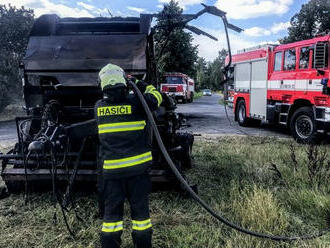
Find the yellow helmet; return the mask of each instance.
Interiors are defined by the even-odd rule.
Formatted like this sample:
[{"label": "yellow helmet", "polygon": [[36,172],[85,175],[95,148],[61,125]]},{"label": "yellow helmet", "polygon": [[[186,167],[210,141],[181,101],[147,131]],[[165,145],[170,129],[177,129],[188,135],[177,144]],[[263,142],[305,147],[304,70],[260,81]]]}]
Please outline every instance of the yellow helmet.
[{"label": "yellow helmet", "polygon": [[118,87],[120,85],[126,86],[127,85],[126,83],[124,70],[120,67],[116,65],[109,63],[111,64],[108,64],[101,69],[99,73],[99,77],[101,82],[101,87],[103,91],[107,86],[116,86],[118,83]]}]

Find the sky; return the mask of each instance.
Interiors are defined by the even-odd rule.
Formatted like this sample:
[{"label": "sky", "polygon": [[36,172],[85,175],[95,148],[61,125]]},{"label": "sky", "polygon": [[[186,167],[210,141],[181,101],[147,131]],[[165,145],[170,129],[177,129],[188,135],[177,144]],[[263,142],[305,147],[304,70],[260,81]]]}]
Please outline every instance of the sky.
[{"label": "sky", "polygon": [[[234,53],[238,50],[254,46],[265,43],[277,43],[279,39],[287,35],[287,29],[290,25],[290,18],[301,9],[302,4],[305,4],[309,0],[177,0],[185,13],[195,13],[202,9],[201,2],[210,5],[214,5],[226,12],[229,22],[244,29],[244,32],[238,33],[230,31],[231,46]],[[114,16],[138,16],[142,13],[154,13],[159,12],[162,8],[162,6],[171,0],[79,0],[75,1],[57,0],[0,0],[0,4],[9,4],[19,7],[23,6],[34,9],[36,17],[45,14],[53,13],[57,14],[61,17],[77,17],[110,16],[109,12]],[[207,14],[189,23],[217,37],[219,41],[214,41],[204,36],[200,36],[193,34],[194,39],[193,43],[199,47],[199,55],[209,61],[213,60],[217,57],[218,51],[226,47],[226,40],[222,22],[219,17]]]}]

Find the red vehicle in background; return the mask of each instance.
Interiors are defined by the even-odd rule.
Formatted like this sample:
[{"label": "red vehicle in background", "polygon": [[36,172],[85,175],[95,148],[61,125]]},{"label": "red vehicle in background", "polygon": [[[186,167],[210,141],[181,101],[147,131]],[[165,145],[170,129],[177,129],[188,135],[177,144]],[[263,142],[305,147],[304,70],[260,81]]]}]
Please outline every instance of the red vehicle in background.
[{"label": "red vehicle in background", "polygon": [[300,142],[311,142],[318,138],[318,133],[325,133],[330,131],[330,90],[329,73],[330,55],[329,50],[330,34],[325,36],[283,45],[265,45],[250,49],[246,49],[233,56],[234,76],[233,74],[235,88],[234,101],[235,120],[242,126],[246,126],[252,122],[259,122],[264,121],[270,123],[277,123],[288,127],[296,140]]},{"label": "red vehicle in background", "polygon": [[186,74],[174,72],[175,73],[165,73],[163,79],[163,81],[160,86],[161,92],[162,92],[174,97],[176,100],[180,100],[184,103],[189,102],[193,102],[194,92],[194,88],[195,84],[193,79],[192,79],[188,76]]}]

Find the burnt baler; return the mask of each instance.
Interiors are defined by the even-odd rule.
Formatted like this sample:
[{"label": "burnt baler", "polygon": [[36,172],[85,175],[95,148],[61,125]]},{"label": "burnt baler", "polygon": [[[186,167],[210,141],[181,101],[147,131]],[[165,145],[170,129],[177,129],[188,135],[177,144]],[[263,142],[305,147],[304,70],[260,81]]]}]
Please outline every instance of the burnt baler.
[{"label": "burnt baler", "polygon": [[[59,181],[76,181],[82,185],[86,185],[90,182],[95,185],[98,173],[97,144],[97,136],[93,122],[95,102],[102,98],[102,93],[98,85],[98,71],[109,62],[119,65],[128,73],[136,77],[156,84],[153,39],[151,29],[151,15],[142,15],[138,18],[60,18],[56,15],[43,15],[37,19],[31,31],[27,50],[21,70],[23,86],[23,91],[27,116],[16,118],[18,141],[13,150],[5,155],[0,155],[2,159],[2,170],[1,175],[7,186],[9,191],[14,192],[21,191],[27,185],[35,190],[46,189],[46,185],[50,185],[54,178]],[[170,154],[180,170],[191,167],[191,149],[193,142],[193,135],[178,132],[183,122],[183,118],[175,112],[175,103],[164,95],[164,101],[160,109],[154,114],[162,137]],[[153,181],[162,183],[170,181],[173,186],[176,182],[156,144],[150,139],[153,149],[153,162],[150,172]]]}]

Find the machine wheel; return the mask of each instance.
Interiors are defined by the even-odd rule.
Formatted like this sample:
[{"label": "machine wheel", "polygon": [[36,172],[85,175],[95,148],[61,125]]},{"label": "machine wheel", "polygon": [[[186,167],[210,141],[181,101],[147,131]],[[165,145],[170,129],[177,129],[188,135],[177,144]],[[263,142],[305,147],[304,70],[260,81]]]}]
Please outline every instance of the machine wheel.
[{"label": "machine wheel", "polygon": [[239,125],[244,127],[249,126],[249,118],[246,117],[246,105],[244,100],[240,100],[237,104],[236,111],[235,110],[236,120],[237,120]]},{"label": "machine wheel", "polygon": [[194,137],[192,134],[188,133],[182,133],[177,135],[177,142],[182,148],[182,152],[180,152],[180,156],[179,158],[181,161],[181,165],[183,170],[192,168],[193,166],[192,153],[192,149],[194,138]]},{"label": "machine wheel", "polygon": [[183,158],[181,162],[182,164],[183,169],[189,169],[193,167],[192,154],[192,145],[190,145],[183,150],[182,158]]},{"label": "machine wheel", "polygon": [[300,143],[313,143],[317,141],[317,133],[313,110],[311,107],[302,107],[298,109],[297,109],[292,116],[290,123],[290,129],[295,140]]}]

